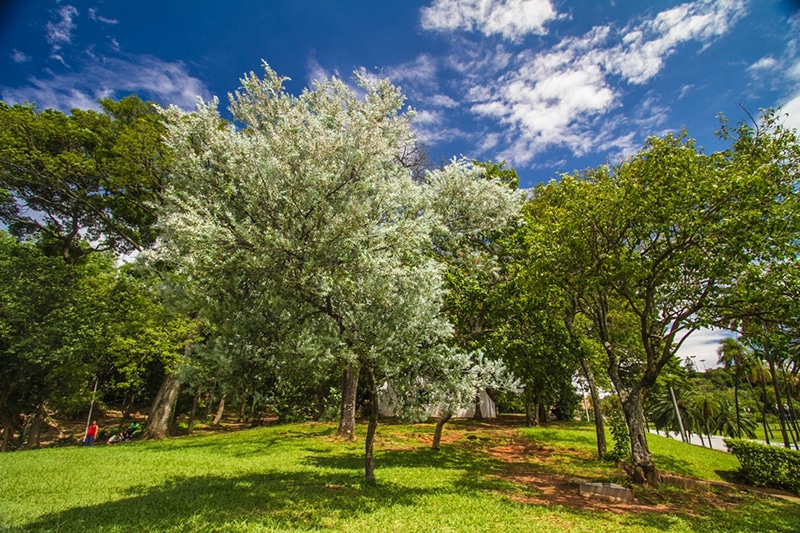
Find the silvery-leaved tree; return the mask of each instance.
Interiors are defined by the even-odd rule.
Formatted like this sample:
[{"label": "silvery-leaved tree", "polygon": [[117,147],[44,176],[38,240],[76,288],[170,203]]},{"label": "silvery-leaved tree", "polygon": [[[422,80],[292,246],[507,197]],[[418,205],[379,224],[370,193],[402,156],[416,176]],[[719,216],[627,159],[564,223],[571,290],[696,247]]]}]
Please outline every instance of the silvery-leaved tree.
[{"label": "silvery-leaved tree", "polygon": [[[476,231],[475,224],[501,224],[520,210],[517,198],[491,182],[481,186],[485,200],[470,198],[469,208],[483,210],[465,213],[464,186],[479,180],[479,173],[467,162],[457,162],[418,181],[398,161],[397,154],[415,142],[408,122],[413,113],[403,109],[404,95],[387,80],[371,80],[356,74],[357,92],[338,79],[323,80],[296,97],[285,92],[284,80],[266,65],[263,79],[251,74],[242,80],[242,89],[229,97],[234,124],[221,120],[216,101],[199,104],[196,113],[186,114],[174,107],[164,110],[168,129],[167,142],[176,152],[174,174],[161,219],[163,239],[160,253],[178,265],[198,287],[217,286],[220,274],[235,275],[239,288],[226,299],[229,320],[266,316],[280,323],[264,348],[280,359],[306,358],[317,366],[324,358],[357,368],[367,376],[372,406],[366,441],[366,482],[374,482],[372,449],[377,421],[377,382],[385,373],[444,341],[452,330],[442,313],[442,268],[431,252],[435,239],[445,238],[447,216],[464,219],[459,231]],[[237,291],[247,295],[248,305],[236,309]]]},{"label": "silvery-leaved tree", "polygon": [[499,391],[518,392],[522,389],[520,381],[508,369],[502,361],[487,358],[482,351],[469,352],[459,348],[441,346],[426,351],[400,367],[393,368],[386,377],[389,386],[381,388],[384,403],[402,418],[413,421],[421,421],[438,414],[431,448],[439,451],[443,426],[460,410],[475,406],[474,399],[479,392],[488,389]]}]

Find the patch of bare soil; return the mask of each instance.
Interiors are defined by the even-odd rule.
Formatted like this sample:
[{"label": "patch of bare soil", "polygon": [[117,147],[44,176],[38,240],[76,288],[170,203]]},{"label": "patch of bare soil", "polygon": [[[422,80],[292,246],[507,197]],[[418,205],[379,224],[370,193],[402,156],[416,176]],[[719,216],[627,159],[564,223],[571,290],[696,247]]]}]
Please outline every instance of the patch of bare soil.
[{"label": "patch of bare soil", "polygon": [[[78,445],[84,437],[87,427],[87,420],[47,417],[40,435],[40,443],[41,447],[72,445]],[[135,422],[144,427],[147,418],[145,414],[138,412],[132,413],[130,418],[123,418],[123,412],[108,408],[105,412],[98,413],[91,418],[97,421],[98,427],[98,438],[95,444],[105,444],[110,437]],[[194,434],[220,433],[232,432],[250,428],[255,425],[250,421],[244,423],[233,418],[223,417],[222,423],[218,425],[205,424],[199,421],[194,424]],[[264,419],[258,423],[265,424],[273,421]],[[178,435],[186,434],[185,430]]]},{"label": "patch of bare soil", "polygon": [[[573,508],[606,511],[615,513],[638,512],[659,512],[668,513],[676,510],[670,506],[663,504],[655,504],[636,501],[632,503],[613,502],[594,497],[588,497],[580,494],[580,484],[587,481],[571,478],[562,474],[537,472],[530,465],[534,463],[547,463],[554,459],[556,452],[552,449],[536,445],[510,433],[509,437],[515,439],[512,443],[489,448],[487,453],[509,466],[507,471],[500,477],[529,487],[531,495],[510,495],[511,498],[523,503],[556,504]],[[565,453],[559,449],[558,454]]]},{"label": "patch of bare soil", "polygon": [[[599,497],[581,495],[580,488],[581,483],[596,481],[579,479],[554,472],[548,472],[547,466],[567,457],[586,459],[579,451],[566,449],[555,449],[539,445],[520,436],[516,429],[521,426],[518,420],[495,419],[480,423],[446,427],[442,437],[442,444],[477,443],[483,447],[488,454],[505,464],[506,468],[498,477],[524,486],[528,489],[517,493],[505,493],[508,497],[522,503],[541,504],[555,504],[577,509],[618,513],[691,513],[692,508],[710,508],[725,509],[735,505],[738,499],[736,495],[725,495],[710,491],[665,491],[634,486],[634,502],[628,503],[605,500]],[[431,440],[429,435],[412,434],[408,436],[430,446]]]}]

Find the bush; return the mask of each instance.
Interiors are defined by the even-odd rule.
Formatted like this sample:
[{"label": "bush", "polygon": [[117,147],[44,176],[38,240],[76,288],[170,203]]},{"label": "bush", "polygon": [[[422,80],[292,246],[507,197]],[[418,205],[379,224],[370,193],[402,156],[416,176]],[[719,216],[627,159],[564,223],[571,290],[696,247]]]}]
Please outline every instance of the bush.
[{"label": "bush", "polygon": [[769,487],[787,490],[800,495],[800,451],[796,451],[785,448],[780,448],[741,439],[725,439],[728,450],[736,456],[742,466],[741,471],[748,483],[760,487]]},{"label": "bush", "polygon": [[613,409],[607,412],[607,419],[614,442],[613,449],[606,453],[605,459],[617,462],[632,462],[632,455],[630,434],[621,409]]}]

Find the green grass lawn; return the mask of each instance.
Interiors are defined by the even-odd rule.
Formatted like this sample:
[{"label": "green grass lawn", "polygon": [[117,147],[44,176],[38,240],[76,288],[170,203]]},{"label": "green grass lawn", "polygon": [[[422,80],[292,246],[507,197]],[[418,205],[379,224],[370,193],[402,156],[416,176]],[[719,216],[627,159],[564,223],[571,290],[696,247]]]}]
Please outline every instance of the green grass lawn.
[{"label": "green grass lawn", "polygon": [[[428,532],[669,531],[800,531],[800,504],[742,495],[699,494],[668,487],[656,489],[633,488],[640,505],[625,508],[581,499],[570,477],[626,483],[623,473],[613,465],[594,460],[593,428],[585,424],[552,425],[541,428],[520,428],[458,421],[446,425],[441,452],[429,450],[433,424],[379,426],[376,444],[376,487],[363,485],[363,426],[357,442],[335,440],[335,426],[327,424],[278,425],[236,432],[109,446],[55,448],[0,454],[0,531],[192,532],[197,531],[253,532],[278,531]],[[738,467],[734,457],[653,436],[649,438],[658,465],[668,470],[705,479],[721,479]],[[548,483],[562,489],[550,491]]]}]

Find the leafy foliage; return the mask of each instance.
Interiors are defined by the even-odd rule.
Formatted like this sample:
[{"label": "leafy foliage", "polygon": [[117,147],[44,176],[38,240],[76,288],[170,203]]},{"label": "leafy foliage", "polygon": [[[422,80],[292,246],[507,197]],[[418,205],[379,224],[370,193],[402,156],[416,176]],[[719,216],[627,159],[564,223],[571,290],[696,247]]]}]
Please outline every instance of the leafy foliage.
[{"label": "leafy foliage", "polygon": [[32,105],[8,105],[0,103],[0,217],[11,233],[20,238],[36,238],[70,263],[74,263],[91,251],[111,251],[126,253],[149,246],[155,239],[155,204],[167,179],[170,157],[162,143],[163,126],[154,106],[131,95],[117,102],[107,99],[100,101],[105,113],[75,109],[69,116],[54,110],[39,111]]},{"label": "leafy foliage", "polygon": [[748,482],[756,486],[786,489],[800,495],[800,452],[793,450],[771,446],[740,439],[726,439],[725,442],[730,452],[736,455],[741,464],[742,472]]}]

